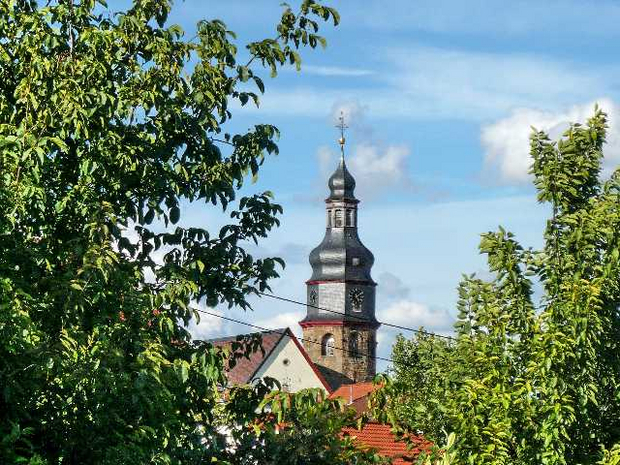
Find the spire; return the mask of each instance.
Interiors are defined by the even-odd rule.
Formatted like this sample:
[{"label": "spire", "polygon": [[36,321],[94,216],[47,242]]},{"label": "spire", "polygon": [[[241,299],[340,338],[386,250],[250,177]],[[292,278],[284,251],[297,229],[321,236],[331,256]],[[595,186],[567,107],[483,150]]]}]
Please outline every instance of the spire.
[{"label": "spire", "polygon": [[354,200],[355,180],[346,167],[344,151],[345,140],[344,133],[348,127],[345,123],[343,111],[341,113],[339,119],[339,124],[335,126],[340,129],[340,133],[341,137],[338,141],[341,149],[341,155],[339,164],[336,170],[329,179],[328,184],[330,190],[330,194],[327,200],[342,200],[349,199]]},{"label": "spire", "polygon": [[344,131],[346,127],[342,113],[339,119],[340,123],[336,127],[340,129],[341,158],[338,167],[329,179],[330,194],[326,201],[327,216],[326,221],[326,234],[321,244],[312,251],[309,258],[313,271],[310,281],[323,281],[346,280],[366,283],[370,285],[374,285],[371,275],[371,270],[374,260],[372,253],[363,245],[358,235],[358,200],[354,197],[355,180],[347,169],[344,158]]},{"label": "spire", "polygon": [[345,129],[348,129],[348,127],[345,123],[343,110],[342,112],[341,110],[339,118],[339,123],[335,126],[340,129],[340,132],[341,136],[338,142],[339,142],[341,149],[341,160],[344,164],[344,150],[345,140],[346,142],[344,135]]}]

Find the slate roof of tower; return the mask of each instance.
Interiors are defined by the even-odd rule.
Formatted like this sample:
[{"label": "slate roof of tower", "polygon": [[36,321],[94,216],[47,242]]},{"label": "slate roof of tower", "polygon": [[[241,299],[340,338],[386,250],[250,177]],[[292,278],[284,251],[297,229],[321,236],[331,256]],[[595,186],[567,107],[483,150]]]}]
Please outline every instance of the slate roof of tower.
[{"label": "slate roof of tower", "polygon": [[[358,235],[357,226],[341,227],[331,226],[326,229],[325,235],[320,245],[313,249],[309,258],[313,271],[310,281],[348,280],[373,282],[370,272],[374,261],[374,256],[363,244]],[[354,208],[358,201],[354,196],[355,180],[347,168],[343,157],[335,171],[329,179],[330,196],[325,200],[329,204],[333,201],[353,202],[350,208]],[[352,263],[355,258],[357,265]]]}]

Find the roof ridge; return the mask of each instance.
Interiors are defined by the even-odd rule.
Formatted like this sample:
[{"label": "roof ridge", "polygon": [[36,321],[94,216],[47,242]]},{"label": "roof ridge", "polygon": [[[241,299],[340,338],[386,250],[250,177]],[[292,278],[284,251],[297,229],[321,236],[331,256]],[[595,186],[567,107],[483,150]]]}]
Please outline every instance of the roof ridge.
[{"label": "roof ridge", "polygon": [[217,338],[203,339],[204,340],[197,339],[193,341],[200,342],[213,343],[231,341],[231,342],[237,340],[238,337],[249,336],[253,334],[258,334],[277,333],[284,334],[288,328],[277,328],[279,329],[274,329],[237,334],[226,336],[222,336]]}]

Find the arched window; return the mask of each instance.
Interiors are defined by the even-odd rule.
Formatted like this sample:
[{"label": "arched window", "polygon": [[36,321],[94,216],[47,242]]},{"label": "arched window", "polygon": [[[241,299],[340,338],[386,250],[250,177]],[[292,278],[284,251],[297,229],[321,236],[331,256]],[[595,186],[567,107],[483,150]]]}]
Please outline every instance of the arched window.
[{"label": "arched window", "polygon": [[336,209],[335,212],[335,227],[338,228],[343,227],[343,210],[339,209]]},{"label": "arched window", "polygon": [[330,228],[332,227],[332,210],[327,210],[327,227]]},{"label": "arched window", "polygon": [[323,336],[321,343],[321,356],[334,356],[334,352],[335,342],[333,335],[328,333]]},{"label": "arched window", "polygon": [[349,352],[351,356],[356,358],[360,357],[359,348],[359,334],[356,332],[351,332],[350,336],[349,337]]}]

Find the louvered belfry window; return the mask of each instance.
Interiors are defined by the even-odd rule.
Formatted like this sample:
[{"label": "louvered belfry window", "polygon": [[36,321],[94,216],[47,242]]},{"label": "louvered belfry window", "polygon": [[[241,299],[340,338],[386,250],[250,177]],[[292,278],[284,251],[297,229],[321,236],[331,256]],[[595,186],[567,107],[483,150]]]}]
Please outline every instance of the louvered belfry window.
[{"label": "louvered belfry window", "polygon": [[335,210],[335,227],[340,228],[338,227],[343,227],[343,210],[339,209]]}]

